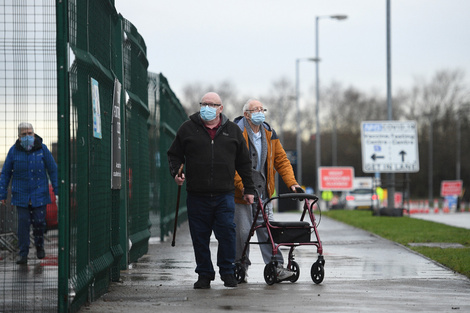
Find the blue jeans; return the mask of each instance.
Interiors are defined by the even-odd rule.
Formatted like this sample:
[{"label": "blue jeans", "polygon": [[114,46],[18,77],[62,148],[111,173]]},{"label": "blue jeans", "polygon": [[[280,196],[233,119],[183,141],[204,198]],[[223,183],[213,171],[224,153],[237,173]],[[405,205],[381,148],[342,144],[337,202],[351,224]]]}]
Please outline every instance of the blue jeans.
[{"label": "blue jeans", "polygon": [[46,220],[45,222],[46,212],[46,206],[36,207],[34,208],[30,206],[28,207],[23,207],[17,206],[18,222],[18,228],[17,233],[19,244],[19,255],[23,257],[27,257],[29,252],[30,238],[30,225],[33,224],[33,230],[34,240],[36,248],[43,248],[44,244],[44,237],[43,237],[46,226]]},{"label": "blue jeans", "polygon": [[235,205],[234,198],[234,192],[216,196],[199,196],[187,194],[187,207],[189,227],[197,266],[195,272],[202,276],[208,276],[213,280],[215,277],[215,273],[212,261],[211,262],[210,238],[213,231],[218,242],[217,263],[220,275],[233,274],[236,249],[235,242],[236,238],[234,218]]}]

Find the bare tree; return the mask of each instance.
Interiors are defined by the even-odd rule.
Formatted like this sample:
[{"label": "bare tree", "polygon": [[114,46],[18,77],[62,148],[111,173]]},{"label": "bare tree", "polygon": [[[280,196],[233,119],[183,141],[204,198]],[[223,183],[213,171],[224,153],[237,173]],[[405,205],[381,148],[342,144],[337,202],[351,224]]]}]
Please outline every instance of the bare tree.
[{"label": "bare tree", "polygon": [[334,81],[322,91],[323,98],[322,99],[323,106],[321,111],[327,111],[322,114],[325,120],[322,124],[323,127],[333,128],[333,130],[336,126],[340,116],[341,116],[340,107],[344,100],[344,89],[339,82]]},{"label": "bare tree", "polygon": [[320,110],[320,114],[322,129],[331,130],[335,125],[337,129],[343,131],[357,133],[360,131],[360,125],[362,121],[371,120],[382,120],[386,118],[386,107],[384,98],[376,94],[369,95],[364,93],[353,87],[345,89],[339,82],[333,82],[322,90],[322,97]]},{"label": "bare tree", "polygon": [[288,128],[295,129],[295,123],[293,119],[295,116],[296,111],[292,108],[296,107],[293,105],[295,100],[294,93],[294,88],[291,80],[284,76],[273,82],[268,96],[263,97],[260,99],[265,105],[268,110],[270,124],[275,128],[282,142],[284,130]]},{"label": "bare tree", "polygon": [[205,88],[200,82],[196,82],[191,84],[186,84],[183,88],[183,99],[181,99],[182,104],[185,108],[189,115],[199,110],[199,104],[200,100],[204,93]]},{"label": "bare tree", "polygon": [[235,85],[229,81],[223,81],[215,85],[211,84],[203,85],[202,83],[198,82],[187,84],[183,87],[183,98],[181,101],[183,105],[189,114],[199,111],[199,103],[202,96],[206,93],[212,91],[217,92],[221,98],[224,106],[224,114],[228,116],[231,119],[239,115],[242,110],[243,104],[238,98]]},{"label": "bare tree", "polygon": [[[398,120],[402,119],[417,120],[419,129],[420,166],[424,169],[430,168],[429,163],[440,164],[431,176],[435,191],[439,190],[439,183],[444,179],[454,179],[456,172],[461,173],[461,177],[468,177],[470,170],[470,163],[463,161],[456,171],[455,160],[470,153],[470,100],[469,85],[462,70],[442,70],[437,72],[429,79],[416,79],[414,85],[407,89],[399,90],[393,97],[393,119]],[[326,165],[353,166],[358,176],[363,175],[361,168],[361,156],[360,125],[363,120],[385,120],[387,116],[387,102],[384,96],[376,92],[365,92],[352,86],[346,87],[337,81],[322,87],[320,103],[320,120],[322,136],[322,157],[321,164]],[[272,82],[272,86],[268,93],[260,98],[268,110],[267,120],[276,130],[282,140],[291,138],[282,144],[293,149],[297,126],[293,83],[285,76]],[[231,118],[241,115],[241,109],[247,98],[238,96],[232,83],[226,81],[214,86],[197,83],[187,85],[184,90],[184,102],[186,108],[193,106],[191,113],[199,110],[198,104],[202,95],[208,91],[217,91],[221,96],[225,107],[224,112]],[[300,128],[304,135],[315,133],[315,97],[303,97],[307,100],[301,108]],[[410,192],[415,196],[426,197],[430,177],[426,170],[409,175],[413,182]],[[315,148],[314,141],[303,140],[303,174],[314,172]],[[303,175],[305,184],[313,184],[312,175]],[[434,161],[428,160],[428,155],[434,155]],[[430,153],[431,142],[434,142],[434,150]],[[468,183],[464,181],[465,189],[470,190]],[[311,96],[316,91],[312,87]]]},{"label": "bare tree", "polygon": [[405,113],[407,117],[411,119],[422,120],[437,119],[442,117],[450,112],[457,112],[460,108],[469,98],[469,90],[464,81],[465,75],[462,70],[440,70],[433,76],[429,82],[422,78],[416,78],[414,85],[409,93],[407,98],[403,100],[407,110]]},{"label": "bare tree", "polygon": [[223,81],[217,85],[214,89],[220,96],[224,105],[224,113],[228,118],[232,120],[236,117],[242,114],[243,102],[244,100],[238,96],[238,92],[235,86],[232,82],[228,81]]}]

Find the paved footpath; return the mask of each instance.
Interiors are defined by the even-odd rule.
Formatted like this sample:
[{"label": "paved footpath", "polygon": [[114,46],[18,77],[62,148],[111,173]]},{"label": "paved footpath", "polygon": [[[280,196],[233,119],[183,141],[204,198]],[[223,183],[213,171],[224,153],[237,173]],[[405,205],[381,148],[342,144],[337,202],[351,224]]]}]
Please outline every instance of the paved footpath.
[{"label": "paved footpath", "polygon": [[[161,243],[157,238],[152,238],[148,253],[126,271],[122,271],[122,282],[111,284],[109,292],[90,305],[82,307],[81,312],[214,312],[230,311],[235,312],[384,312],[470,312],[470,280],[402,246],[351,226],[323,217],[318,228],[323,245],[325,260],[325,279],[319,286],[313,283],[310,276],[310,267],[317,257],[316,248],[305,246],[296,249],[296,259],[300,267],[300,278],[296,283],[284,282],[270,286],[265,283],[263,275],[264,266],[257,245],[252,245],[252,266],[249,271],[248,283],[240,285],[236,288],[225,288],[218,276],[209,290],[193,290],[193,284],[197,277],[194,271],[195,263],[187,224],[183,224],[177,231],[176,246],[172,248],[170,241]],[[291,213],[279,213],[275,215],[276,220],[293,221],[300,219],[298,215]],[[211,247],[214,261],[217,248],[217,242],[212,238]]]},{"label": "paved footpath", "polygon": [[463,228],[470,229],[470,212],[444,213],[441,211],[438,213],[432,213],[434,212],[427,213],[411,214],[410,217],[428,220],[457,227]]}]

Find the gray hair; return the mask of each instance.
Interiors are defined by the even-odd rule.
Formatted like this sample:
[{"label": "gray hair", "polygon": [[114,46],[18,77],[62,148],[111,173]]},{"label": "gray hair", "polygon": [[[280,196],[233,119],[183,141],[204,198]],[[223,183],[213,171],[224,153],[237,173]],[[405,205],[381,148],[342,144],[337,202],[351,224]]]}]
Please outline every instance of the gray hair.
[{"label": "gray hair", "polygon": [[30,123],[23,122],[18,125],[18,135],[21,135],[21,130],[24,129],[32,129],[34,133],[34,129],[31,123]]},{"label": "gray hair", "polygon": [[252,99],[247,100],[243,107],[243,112],[241,113],[243,113],[249,110],[249,106],[252,101],[259,101],[259,100],[251,98]]}]

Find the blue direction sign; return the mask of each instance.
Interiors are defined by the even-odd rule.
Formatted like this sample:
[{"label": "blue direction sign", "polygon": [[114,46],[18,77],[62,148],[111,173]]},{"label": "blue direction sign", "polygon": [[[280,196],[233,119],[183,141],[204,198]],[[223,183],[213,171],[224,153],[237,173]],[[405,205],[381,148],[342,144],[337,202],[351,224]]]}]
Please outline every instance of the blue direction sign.
[{"label": "blue direction sign", "polygon": [[418,142],[416,121],[366,121],[361,123],[361,136],[362,158],[363,171],[367,173],[373,173],[377,172],[384,173],[392,173],[419,172]]}]

